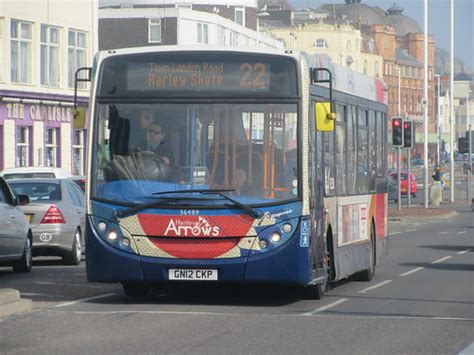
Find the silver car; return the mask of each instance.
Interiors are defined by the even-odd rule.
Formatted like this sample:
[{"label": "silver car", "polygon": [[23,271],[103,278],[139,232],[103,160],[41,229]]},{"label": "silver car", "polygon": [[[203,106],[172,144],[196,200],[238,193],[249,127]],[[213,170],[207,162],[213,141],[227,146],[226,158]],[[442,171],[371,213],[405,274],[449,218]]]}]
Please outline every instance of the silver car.
[{"label": "silver car", "polygon": [[29,196],[21,195],[15,196],[4,179],[0,176],[0,266],[12,266],[15,272],[29,272],[32,267],[32,233],[28,222],[19,206],[29,203]]},{"label": "silver car", "polygon": [[83,237],[85,221],[85,194],[72,179],[40,178],[36,179],[21,179],[9,180],[9,185],[15,194],[27,194],[31,200],[30,204],[21,207],[29,221],[33,232],[33,255],[52,255],[61,256],[65,264],[74,265],[80,264],[83,246]]}]

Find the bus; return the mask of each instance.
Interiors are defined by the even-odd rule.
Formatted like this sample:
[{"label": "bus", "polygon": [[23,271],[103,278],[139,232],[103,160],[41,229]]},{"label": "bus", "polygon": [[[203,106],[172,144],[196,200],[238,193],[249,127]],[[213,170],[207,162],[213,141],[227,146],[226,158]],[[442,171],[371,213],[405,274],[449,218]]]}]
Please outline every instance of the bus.
[{"label": "bus", "polygon": [[[81,68],[87,73],[81,81],[91,81],[90,118],[87,155],[86,258],[87,279],[91,282],[121,283],[126,296],[144,296],[153,288],[183,282],[258,284],[267,283],[292,286],[305,298],[320,299],[330,283],[350,277],[370,282],[377,262],[387,253],[387,177],[386,102],[383,82],[335,65],[325,58],[285,49],[245,49],[206,47],[161,46],[110,50],[97,53],[92,68]],[[77,129],[85,124],[78,108],[74,121]],[[158,149],[150,149],[151,136],[160,136]]]}]

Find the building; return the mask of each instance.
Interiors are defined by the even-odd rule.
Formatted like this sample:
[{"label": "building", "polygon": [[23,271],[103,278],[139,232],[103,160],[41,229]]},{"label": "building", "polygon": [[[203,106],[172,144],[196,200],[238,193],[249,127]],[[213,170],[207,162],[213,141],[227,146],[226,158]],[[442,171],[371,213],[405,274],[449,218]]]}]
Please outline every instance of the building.
[{"label": "building", "polygon": [[[14,0],[0,1],[0,169],[18,166],[46,166],[59,167],[77,174],[84,174],[86,130],[73,130],[74,75],[77,68],[91,65],[93,56],[97,49],[97,0],[79,0],[72,2],[66,2],[59,0],[38,0],[28,2],[28,6],[18,6],[18,2]],[[79,103],[87,106],[88,98],[87,87],[81,85],[78,90]]]},{"label": "building", "polygon": [[120,48],[155,45],[194,45],[192,44],[231,46],[254,46],[283,47],[282,43],[274,38],[262,34],[258,31],[259,25],[259,17],[256,0],[200,0],[191,2],[163,0],[99,0],[99,46],[101,50],[116,48]]}]

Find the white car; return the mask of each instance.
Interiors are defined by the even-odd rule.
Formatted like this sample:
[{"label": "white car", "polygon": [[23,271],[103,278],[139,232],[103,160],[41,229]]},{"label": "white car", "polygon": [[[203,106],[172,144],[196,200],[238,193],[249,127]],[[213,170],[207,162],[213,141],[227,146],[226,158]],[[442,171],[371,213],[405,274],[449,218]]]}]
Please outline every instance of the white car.
[{"label": "white car", "polygon": [[73,176],[70,173],[60,168],[48,167],[17,167],[11,168],[4,169],[1,173],[5,180],[15,179],[30,178],[69,178]]},{"label": "white car", "polygon": [[29,204],[29,197],[25,195],[19,195],[15,198],[10,188],[3,178],[0,177],[0,266],[12,266],[15,272],[30,272],[32,265],[32,233],[28,222],[23,212],[18,206]]}]

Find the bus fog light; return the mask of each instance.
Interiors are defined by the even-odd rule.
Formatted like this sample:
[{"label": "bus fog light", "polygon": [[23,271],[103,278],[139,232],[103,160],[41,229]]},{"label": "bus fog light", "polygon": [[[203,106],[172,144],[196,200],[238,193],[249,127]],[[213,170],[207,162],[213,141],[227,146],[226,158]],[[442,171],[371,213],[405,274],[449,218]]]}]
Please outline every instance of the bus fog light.
[{"label": "bus fog light", "polygon": [[117,240],[118,236],[117,232],[115,231],[110,231],[108,235],[107,234],[107,238],[111,241],[113,241]]},{"label": "bus fog light", "polygon": [[281,235],[277,232],[273,232],[271,236],[271,241],[274,243],[278,243],[281,239]]},{"label": "bus fog light", "polygon": [[291,224],[287,223],[282,226],[282,232],[286,234],[290,233],[292,231],[292,227]]},{"label": "bus fog light", "polygon": [[260,239],[258,244],[261,249],[263,249],[267,248],[267,241],[262,239],[261,241]]},{"label": "bus fog light", "polygon": [[98,229],[102,232],[104,232],[107,228],[107,224],[104,222],[99,222],[98,225]]},{"label": "bus fog light", "polygon": [[120,245],[123,247],[129,247],[130,243],[129,239],[125,238],[120,241]]}]

